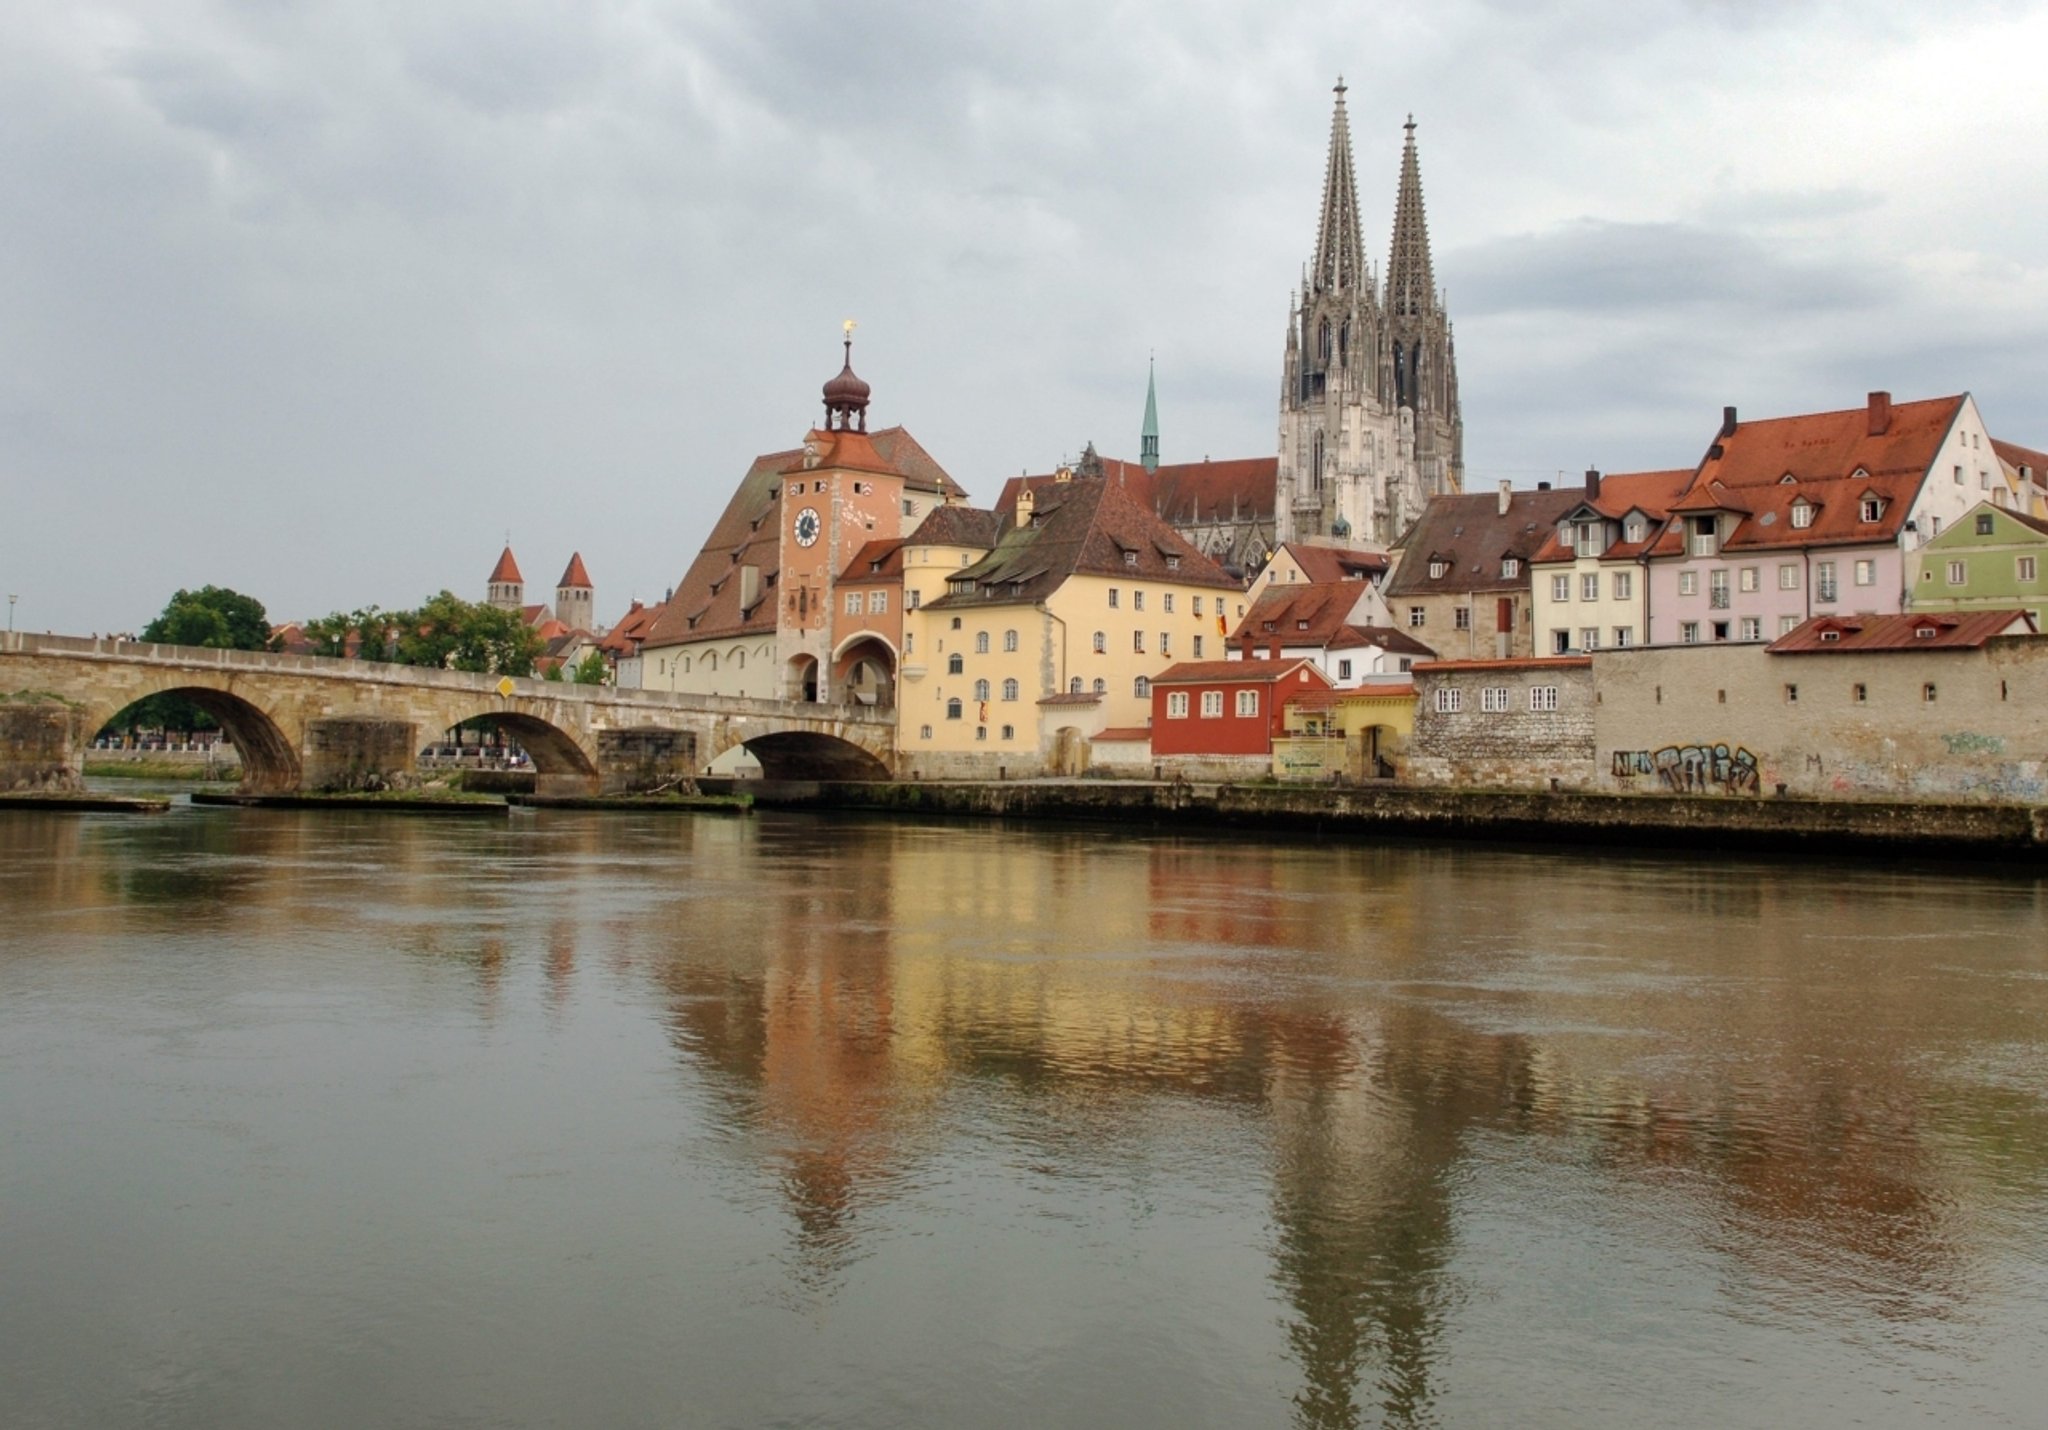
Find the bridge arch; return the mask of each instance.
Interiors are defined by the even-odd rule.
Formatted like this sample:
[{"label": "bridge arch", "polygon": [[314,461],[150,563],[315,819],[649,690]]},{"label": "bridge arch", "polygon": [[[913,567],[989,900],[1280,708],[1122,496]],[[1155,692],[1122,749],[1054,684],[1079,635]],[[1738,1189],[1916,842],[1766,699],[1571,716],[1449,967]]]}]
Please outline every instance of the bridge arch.
[{"label": "bridge arch", "polygon": [[456,726],[486,727],[500,731],[516,741],[532,758],[535,773],[539,775],[570,775],[595,779],[598,772],[595,761],[574,737],[559,727],[537,716],[514,710],[486,710],[464,717]]},{"label": "bridge arch", "polygon": [[301,760],[297,748],[270,713],[233,691],[174,678],[164,680],[117,707],[103,701],[90,707],[91,727],[94,737],[109,727],[118,727],[122,716],[146,699],[165,696],[186,700],[219,723],[232,742],[242,765],[241,788],[254,793],[295,792],[301,780]]},{"label": "bridge arch", "polygon": [[761,764],[763,778],[785,780],[872,781],[888,780],[892,773],[884,761],[866,749],[839,736],[819,731],[789,730],[755,736],[740,743]]}]

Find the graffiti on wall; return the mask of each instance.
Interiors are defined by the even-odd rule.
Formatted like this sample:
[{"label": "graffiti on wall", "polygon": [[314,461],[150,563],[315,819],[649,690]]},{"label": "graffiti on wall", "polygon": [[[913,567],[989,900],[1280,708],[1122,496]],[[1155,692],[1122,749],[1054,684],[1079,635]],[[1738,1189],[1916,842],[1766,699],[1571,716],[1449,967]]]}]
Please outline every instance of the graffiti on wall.
[{"label": "graffiti on wall", "polygon": [[1756,794],[1760,781],[1757,757],[1744,747],[1720,743],[1665,746],[1655,751],[1614,751],[1611,774],[1619,780],[1656,775],[1665,789],[1677,793]]}]

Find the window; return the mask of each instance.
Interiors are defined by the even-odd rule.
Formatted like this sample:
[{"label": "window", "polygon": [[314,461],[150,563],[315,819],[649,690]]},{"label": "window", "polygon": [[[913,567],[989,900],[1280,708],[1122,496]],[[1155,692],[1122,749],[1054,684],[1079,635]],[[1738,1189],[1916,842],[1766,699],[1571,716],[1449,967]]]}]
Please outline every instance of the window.
[{"label": "window", "polygon": [[1202,691],[1201,704],[1201,713],[1204,718],[1220,718],[1223,714],[1223,693],[1219,690]]},{"label": "window", "polygon": [[888,591],[879,589],[870,592],[868,599],[868,611],[872,614],[886,613],[888,606]]},{"label": "window", "polygon": [[1613,628],[1613,644],[1616,648],[1633,646],[1633,628],[1629,626],[1618,626]]},{"label": "window", "polygon": [[1514,579],[1518,577],[1519,571],[1519,559],[1512,557],[1503,557],[1500,572],[1502,579]]},{"label": "window", "polygon": [[1800,618],[1796,615],[1784,615],[1779,618],[1778,634],[1782,636],[1790,633],[1797,628],[1800,623]]},{"label": "window", "polygon": [[1005,741],[1010,741],[1014,739],[1014,727],[1010,725],[1005,725],[1001,727],[1001,739]]},{"label": "window", "polygon": [[1235,712],[1238,717],[1256,717],[1259,713],[1260,696],[1258,691],[1246,689],[1236,692]]},{"label": "window", "polygon": [[1175,609],[1175,597],[1173,592],[1163,593],[1162,601],[1164,613],[1172,614]]},{"label": "window", "polygon": [[990,697],[990,682],[986,679],[978,679],[974,686],[974,698],[979,702],[986,702]]},{"label": "window", "polygon": [[[1192,607],[1192,614],[1196,617],[1201,617],[1204,612],[1204,598],[1198,595],[1193,598]],[[1219,600],[1219,614],[1222,608]]]},{"label": "window", "polygon": [[1927,703],[1933,703],[1937,697],[1936,684],[1927,682],[1923,687],[1923,701]]},{"label": "window", "polygon": [[1803,499],[1794,502],[1790,509],[1790,522],[1794,529],[1805,529],[1811,527],[1815,508]]},{"label": "window", "polygon": [[1958,464],[1953,467],[1953,480],[1955,485],[1963,485],[1965,481],[1964,465]]},{"label": "window", "polygon": [[1104,696],[1107,692],[1107,686],[1106,681],[1103,677],[1098,677],[1093,680],[1092,693],[1098,696]]},{"label": "window", "polygon": [[964,657],[958,653],[949,656],[947,666],[947,673],[953,675],[963,674],[964,668]]},{"label": "window", "polygon": [[1133,686],[1133,694],[1136,699],[1149,699],[1151,691],[1151,683],[1148,677],[1139,676],[1134,679]]},{"label": "window", "polygon": [[1679,573],[1679,595],[1684,596],[1695,596],[1698,592],[1698,572],[1690,570],[1684,570]]},{"label": "window", "polygon": [[1410,628],[1421,628],[1425,625],[1426,617],[1426,609],[1420,606],[1411,606],[1408,610],[1408,624]]},{"label": "window", "polygon": [[1441,559],[1432,559],[1429,564],[1429,575],[1431,579],[1439,579],[1446,575],[1448,570],[1448,563]]},{"label": "window", "polygon": [[1069,694],[1079,695],[1083,693],[1083,680],[1080,676],[1075,676],[1070,679],[1069,686]]},{"label": "window", "polygon": [[1014,678],[1010,678],[1003,681],[1002,692],[1002,699],[1007,702],[1014,702],[1019,698],[1020,690],[1019,682]]},{"label": "window", "polygon": [[1798,703],[1798,685],[1789,683],[1783,686],[1785,703]]},{"label": "window", "polygon": [[1506,687],[1496,687],[1488,686],[1481,689],[1481,710],[1485,713],[1498,713],[1507,711],[1510,707],[1510,689]]},{"label": "window", "polygon": [[1711,621],[1711,639],[1716,642],[1724,642],[1729,639],[1730,629],[1729,622],[1723,620]]},{"label": "window", "polygon": [[1728,571],[1724,568],[1716,568],[1709,573],[1709,604],[1712,609],[1728,609],[1730,602]]},{"label": "window", "polygon": [[1588,627],[1579,630],[1580,646],[1581,651],[1591,652],[1599,648],[1599,631],[1597,627]]},{"label": "window", "polygon": [[1798,564],[1789,562],[1778,565],[1778,586],[1780,590],[1791,591],[1798,590],[1800,586],[1800,568]]},{"label": "window", "polygon": [[985,725],[977,725],[975,732],[975,740],[984,742],[987,738],[987,729]]},{"label": "window", "polygon": [[1695,644],[1699,642],[1699,623],[1694,621],[1681,622],[1680,631],[1681,642],[1685,644]]},{"label": "window", "polygon": [[1687,518],[1691,533],[1690,553],[1695,556],[1714,555],[1717,549],[1717,531],[1716,518],[1711,515]]},{"label": "window", "polygon": [[990,649],[990,639],[987,631],[978,631],[975,636],[974,649],[976,654],[987,654]]},{"label": "window", "polygon": [[1529,689],[1529,709],[1533,712],[1546,712],[1558,710],[1558,686],[1534,686]]},{"label": "window", "polygon": [[1641,541],[1645,534],[1645,524],[1640,518],[1633,518],[1626,524],[1625,533],[1625,539],[1632,543]]},{"label": "window", "polygon": [[1019,633],[1014,629],[1004,631],[1003,648],[1005,652],[1016,652],[1019,648]]},{"label": "window", "polygon": [[1204,636],[1197,633],[1192,639],[1192,655],[1194,659],[1199,660],[1203,658],[1204,652]]},{"label": "window", "polygon": [[1740,568],[1738,585],[1740,590],[1745,593],[1754,593],[1760,589],[1760,568],[1753,566]]},{"label": "window", "polygon": [[1171,658],[1170,639],[1170,633],[1162,631],[1159,635],[1159,644],[1158,653],[1163,658]]},{"label": "window", "polygon": [[1092,648],[1094,653],[1101,654],[1106,653],[1106,633],[1101,631],[1095,631],[1092,638]]},{"label": "window", "polygon": [[916,590],[908,590],[905,596],[906,609],[915,610],[921,608],[921,593]]},{"label": "window", "polygon": [[1145,607],[1145,592],[1141,590],[1132,590],[1132,609],[1142,611]]},{"label": "window", "polygon": [[1965,563],[1961,560],[1952,560],[1947,563],[1946,574],[1947,584],[1954,585],[1964,584],[1966,572]]},{"label": "window", "polygon": [[1617,600],[1632,600],[1632,572],[1619,571],[1612,574],[1612,587],[1613,597]]},{"label": "window", "polygon": [[1135,568],[1138,563],[1138,553],[1134,550],[1126,550],[1123,554],[1124,564],[1128,567]]},{"label": "window", "polygon": [[1875,559],[1860,559],[1855,562],[1853,576],[1854,582],[1858,587],[1875,586]]},{"label": "window", "polygon": [[1570,598],[1570,579],[1568,575],[1554,575],[1551,580],[1552,600],[1556,602],[1568,602]]},{"label": "window", "polygon": [[1471,609],[1467,606],[1459,606],[1454,609],[1454,630],[1466,631],[1471,629]]},{"label": "window", "polygon": [[1570,650],[1570,633],[1567,629],[1556,628],[1551,631],[1551,649],[1554,654],[1567,654]]},{"label": "window", "polygon": [[1980,513],[1975,520],[1975,530],[1977,535],[1993,535],[1995,528],[1995,518],[1989,513]]},{"label": "window", "polygon": [[1113,587],[1108,589],[1108,607],[1112,609],[1119,609],[1120,601],[1120,594],[1118,588]]},{"label": "window", "polygon": [[951,618],[950,628],[955,631],[962,629],[962,618],[957,615]]},{"label": "window", "polygon": [[1940,516],[1931,516],[1929,519],[1929,532],[1930,538],[1939,535],[1942,522]]},{"label": "window", "polygon": [[1874,523],[1880,519],[1883,508],[1883,503],[1880,499],[1869,497],[1861,499],[1859,510],[1860,520],[1865,523]]},{"label": "window", "polygon": [[1835,565],[1834,561],[1822,561],[1815,564],[1816,600],[1820,602],[1834,602],[1837,598]]},{"label": "window", "polygon": [[1599,597],[1599,577],[1597,573],[1588,573],[1581,576],[1580,585],[1580,599],[1584,601],[1597,601]]},{"label": "window", "polygon": [[1338,660],[1338,679],[1343,680],[1349,680],[1352,676],[1352,661],[1348,658]]},{"label": "window", "polygon": [[1862,683],[1854,683],[1852,687],[1852,702],[1858,704],[1867,703],[1867,686]]},{"label": "window", "polygon": [[849,615],[857,615],[861,614],[863,607],[862,593],[858,591],[849,591],[845,594],[844,603],[845,613]]},{"label": "window", "polygon": [[933,728],[930,724],[925,724],[920,727],[920,738],[927,740],[933,738]]},{"label": "window", "polygon": [[2016,578],[2022,582],[2034,582],[2037,578],[2037,559],[2032,555],[2016,557]]},{"label": "window", "polygon": [[946,719],[951,720],[960,720],[963,715],[963,708],[961,700],[957,697],[948,700],[946,710]]},{"label": "window", "polygon": [[1456,688],[1439,688],[1434,694],[1434,708],[1439,713],[1458,713],[1462,707],[1462,691]]},{"label": "window", "polygon": [[1144,653],[1144,648],[1143,632],[1134,630],[1132,634],[1133,638],[1133,649],[1135,653]]},{"label": "window", "polygon": [[1189,697],[1186,691],[1171,691],[1166,696],[1166,713],[1169,719],[1186,719],[1189,712]]}]

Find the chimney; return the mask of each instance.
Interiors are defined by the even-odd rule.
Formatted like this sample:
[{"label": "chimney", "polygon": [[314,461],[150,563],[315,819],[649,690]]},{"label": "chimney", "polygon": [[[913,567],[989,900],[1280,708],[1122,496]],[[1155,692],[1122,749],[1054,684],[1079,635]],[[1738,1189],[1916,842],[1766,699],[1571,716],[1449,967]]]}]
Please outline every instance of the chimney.
[{"label": "chimney", "polygon": [[1891,399],[1888,391],[1873,391],[1868,394],[1868,435],[1874,437],[1884,436],[1888,430],[1890,417]]},{"label": "chimney", "polygon": [[1021,486],[1016,502],[1016,525],[1020,528],[1030,527],[1035,504],[1034,495],[1030,486],[1026,484]]},{"label": "chimney", "polygon": [[1722,423],[1718,436],[1724,439],[1734,434],[1738,425],[1737,418],[1737,408],[1733,406],[1724,406]]},{"label": "chimney", "polygon": [[1540,492],[1546,492],[1552,490],[1552,484],[1548,481],[1539,481],[1536,489]]},{"label": "chimney", "polygon": [[759,602],[762,594],[761,571],[759,565],[747,564],[740,567],[739,603],[743,612],[752,610]]},{"label": "chimney", "polygon": [[1510,480],[1502,479],[1499,484],[1499,491],[1497,505],[1497,514],[1503,516],[1507,514],[1510,508],[1512,488]]},{"label": "chimney", "polygon": [[1597,501],[1600,495],[1601,475],[1596,468],[1588,468],[1585,473],[1585,494],[1588,501]]},{"label": "chimney", "polygon": [[1269,645],[1267,655],[1268,659],[1278,661],[1282,659],[1282,645],[1277,636]]},{"label": "chimney", "polygon": [[1253,636],[1247,632],[1240,636],[1241,653],[1243,658],[1247,660],[1253,659],[1255,654]]}]

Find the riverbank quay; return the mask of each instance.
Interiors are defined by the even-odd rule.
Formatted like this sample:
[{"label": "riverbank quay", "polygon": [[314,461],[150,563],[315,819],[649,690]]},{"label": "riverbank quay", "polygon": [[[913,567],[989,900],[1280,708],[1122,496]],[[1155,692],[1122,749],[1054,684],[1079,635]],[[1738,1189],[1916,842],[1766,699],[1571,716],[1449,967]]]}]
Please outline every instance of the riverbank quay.
[{"label": "riverbank quay", "polygon": [[1644,846],[1762,852],[1925,854],[1949,857],[1991,857],[2048,863],[2048,808],[1908,802],[1860,802],[1790,798],[1697,798],[1558,792],[1195,784],[1164,782],[1066,780],[1060,781],[901,783],[745,781],[758,807],[945,817],[1032,820],[1282,833],[1360,839],[1382,836],[1520,843]]},{"label": "riverbank quay", "polygon": [[506,796],[508,803],[521,808],[611,812],[745,814],[751,811],[754,799],[747,794],[696,795],[546,796],[516,793]]},{"label": "riverbank quay", "polygon": [[171,807],[171,797],[160,795],[112,795],[94,792],[55,791],[28,793],[0,793],[0,810],[30,810],[76,814],[91,813],[163,813]]},{"label": "riverbank quay", "polygon": [[265,794],[231,792],[193,791],[188,798],[195,805],[264,809],[370,811],[418,815],[505,817],[512,807],[505,799],[491,797],[468,797],[401,793]]}]

